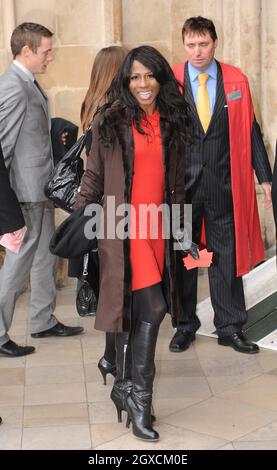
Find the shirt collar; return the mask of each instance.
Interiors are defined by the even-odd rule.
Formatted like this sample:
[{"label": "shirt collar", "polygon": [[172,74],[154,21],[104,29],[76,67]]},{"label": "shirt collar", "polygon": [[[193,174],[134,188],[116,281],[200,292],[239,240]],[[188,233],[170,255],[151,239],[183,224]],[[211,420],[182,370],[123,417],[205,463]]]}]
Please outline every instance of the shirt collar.
[{"label": "shirt collar", "polygon": [[215,59],[212,60],[212,61],[206,69],[202,71],[200,71],[194,67],[191,63],[188,63],[188,68],[189,74],[191,81],[195,81],[200,73],[207,73],[209,76],[210,77],[216,80],[217,76],[217,65]]},{"label": "shirt collar", "polygon": [[35,79],[35,78],[32,72],[29,70],[22,64],[18,61],[17,60],[13,60],[13,64],[19,68],[30,78],[33,83]]}]

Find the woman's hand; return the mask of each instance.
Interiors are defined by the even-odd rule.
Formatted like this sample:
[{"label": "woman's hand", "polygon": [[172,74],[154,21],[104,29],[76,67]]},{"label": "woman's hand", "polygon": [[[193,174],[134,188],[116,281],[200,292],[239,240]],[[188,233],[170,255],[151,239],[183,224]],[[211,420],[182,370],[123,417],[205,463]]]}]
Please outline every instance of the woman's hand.
[{"label": "woman's hand", "polygon": [[184,255],[184,257],[188,255],[189,254],[195,259],[199,259],[199,249],[198,245],[191,241],[192,240],[188,237],[186,229],[185,231],[180,231],[175,234],[174,237],[179,246],[180,251],[182,251]]}]

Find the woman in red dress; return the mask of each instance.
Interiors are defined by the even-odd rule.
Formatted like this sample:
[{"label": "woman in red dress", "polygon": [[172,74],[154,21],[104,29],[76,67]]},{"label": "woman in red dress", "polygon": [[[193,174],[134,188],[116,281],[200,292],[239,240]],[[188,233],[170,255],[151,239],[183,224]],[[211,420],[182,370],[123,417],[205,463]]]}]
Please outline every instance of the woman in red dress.
[{"label": "woman in red dress", "polygon": [[[111,197],[116,209],[115,224],[120,214],[126,216],[127,236],[118,235],[120,231],[114,230],[115,236],[111,237],[112,229],[97,241],[100,265],[100,289],[95,328],[105,331],[116,332],[116,367],[117,373],[111,397],[117,409],[119,422],[122,410],[126,410],[135,436],[148,441],[156,441],[160,437],[154,428],[151,414],[152,392],[155,370],[154,359],[159,327],[166,313],[170,312],[174,326],[177,321],[179,306],[175,275],[176,259],[174,248],[174,232],[166,238],[165,221],[169,221],[159,209],[162,204],[171,210],[172,204],[184,205],[184,143],[190,136],[190,122],[187,112],[187,105],[169,65],[163,56],[154,47],[142,46],[130,51],[109,91],[108,102],[94,119],[92,152],[89,156],[87,169],[83,177],[80,192],[77,199],[78,206],[98,202],[104,194],[103,205],[105,228],[111,223],[111,218],[107,217]],[[147,213],[146,208],[154,210]],[[126,210],[126,215],[122,209],[122,205]]]}]

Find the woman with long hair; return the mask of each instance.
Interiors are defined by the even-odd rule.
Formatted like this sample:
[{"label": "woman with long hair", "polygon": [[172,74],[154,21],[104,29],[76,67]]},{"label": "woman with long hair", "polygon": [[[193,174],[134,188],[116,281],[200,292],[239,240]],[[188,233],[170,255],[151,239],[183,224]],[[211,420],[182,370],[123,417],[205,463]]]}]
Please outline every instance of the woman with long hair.
[{"label": "woman with long hair", "polygon": [[[154,359],[159,327],[167,311],[171,313],[174,326],[178,316],[179,302],[175,276],[176,268],[176,254],[174,250],[174,234],[171,229],[166,240],[163,216],[158,208],[164,203],[170,212],[173,204],[184,205],[184,144],[191,136],[191,128],[185,99],[166,59],[154,47],[142,46],[129,51],[108,93],[108,101],[96,115],[93,125],[93,145],[77,199],[78,207],[96,202],[104,196],[103,208],[105,227],[111,222],[107,215],[111,198],[117,211],[131,215],[127,218],[128,236],[124,224],[121,232],[116,228],[114,237],[105,235],[98,239],[100,267],[100,290],[95,325],[96,329],[116,333],[116,376],[111,396],[117,410],[119,422],[124,409],[128,414],[127,425],[131,422],[134,435],[144,440],[155,441],[159,439],[157,431],[153,429],[153,418],[151,414],[152,392],[155,369]],[[141,219],[140,208],[151,205],[157,208],[156,217]]]},{"label": "woman with long hair", "polygon": [[82,127],[84,131],[90,125],[95,114],[98,108],[105,104],[107,100],[107,92],[111,85],[112,81],[118,72],[127,53],[127,50],[121,46],[110,46],[101,49],[96,55],[91,72],[89,88],[88,89],[81,107],[81,111],[80,115]]},{"label": "woman with long hair", "polygon": [[[80,116],[83,132],[92,124],[93,118],[98,108],[107,103],[107,92],[123,61],[128,51],[123,46],[110,46],[103,48],[97,53],[92,66],[89,86],[82,104]],[[104,383],[106,385],[106,377],[108,373],[116,376],[115,354],[115,334],[107,332],[105,340],[105,349],[104,354],[100,359],[98,363],[98,367],[103,377]],[[80,278],[82,274],[82,270],[83,258],[69,261],[69,276]],[[91,254],[90,259],[90,274],[91,281],[97,289],[98,280],[93,273],[97,270],[95,254]],[[86,150],[87,156],[91,149],[92,142],[89,138]]]}]

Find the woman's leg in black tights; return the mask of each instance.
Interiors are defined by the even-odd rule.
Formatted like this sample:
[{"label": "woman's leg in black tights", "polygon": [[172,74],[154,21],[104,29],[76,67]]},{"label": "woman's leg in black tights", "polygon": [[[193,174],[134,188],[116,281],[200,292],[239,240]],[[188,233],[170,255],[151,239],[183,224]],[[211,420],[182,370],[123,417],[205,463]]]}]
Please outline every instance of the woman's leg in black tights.
[{"label": "woman's leg in black tights", "polygon": [[[160,283],[133,292],[133,313],[135,318],[152,324],[160,325],[166,313],[167,309]],[[106,333],[106,340],[104,358],[111,364],[115,364],[116,360],[115,341],[115,333]]]},{"label": "woman's leg in black tights", "polygon": [[162,290],[161,283],[156,284],[133,292],[133,313],[134,321],[138,320],[153,324],[159,326],[164,318],[167,311],[167,307]]},{"label": "woman's leg in black tights", "polygon": [[115,339],[115,333],[106,333],[106,342],[104,356],[101,357],[98,363],[98,367],[103,377],[104,383],[105,385],[106,383],[106,377],[108,373],[109,373],[115,377],[116,375],[116,362]]}]

